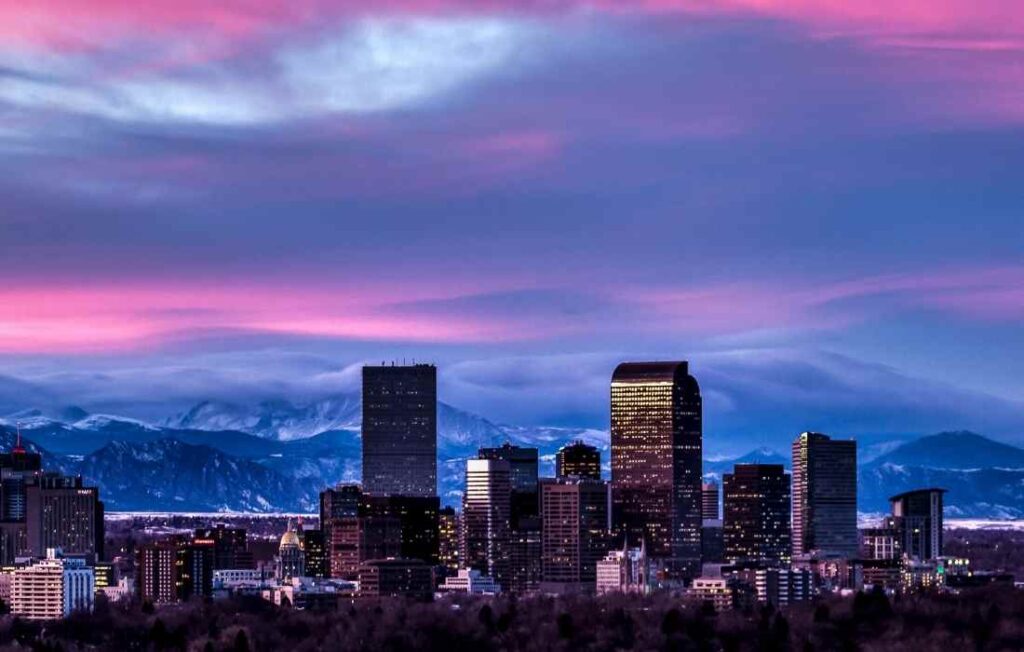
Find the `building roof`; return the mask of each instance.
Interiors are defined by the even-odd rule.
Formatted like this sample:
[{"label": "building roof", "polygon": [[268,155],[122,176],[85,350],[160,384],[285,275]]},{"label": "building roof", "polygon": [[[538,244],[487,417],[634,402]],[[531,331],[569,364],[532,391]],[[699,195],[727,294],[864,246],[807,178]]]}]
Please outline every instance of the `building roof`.
[{"label": "building roof", "polygon": [[930,488],[924,488],[911,490],[900,493],[889,498],[889,502],[894,502],[913,495],[917,494],[937,492],[942,493],[949,491],[943,488],[932,487]]}]

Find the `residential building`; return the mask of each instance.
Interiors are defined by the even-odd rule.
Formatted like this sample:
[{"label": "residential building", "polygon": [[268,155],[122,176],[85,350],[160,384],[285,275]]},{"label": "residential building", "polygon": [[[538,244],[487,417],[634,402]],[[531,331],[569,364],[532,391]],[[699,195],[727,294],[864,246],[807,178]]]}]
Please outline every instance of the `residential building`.
[{"label": "residential building", "polygon": [[94,605],[95,587],[93,571],[82,558],[63,558],[59,550],[49,549],[45,558],[15,569],[11,574],[10,590],[11,594],[11,614],[31,620],[57,620],[79,611],[91,611]]},{"label": "residential building", "polygon": [[905,492],[890,498],[892,512],[891,523],[898,532],[903,553],[911,559],[921,561],[933,560],[943,555],[943,495],[946,490],[938,488],[927,488]]}]

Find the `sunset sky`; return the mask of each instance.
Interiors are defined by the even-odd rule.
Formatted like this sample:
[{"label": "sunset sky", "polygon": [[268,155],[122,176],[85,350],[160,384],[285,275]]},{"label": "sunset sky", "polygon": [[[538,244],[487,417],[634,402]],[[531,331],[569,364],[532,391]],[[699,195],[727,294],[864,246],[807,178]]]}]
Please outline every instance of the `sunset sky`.
[{"label": "sunset sky", "polygon": [[841,434],[923,433],[963,427],[1024,444],[1024,7],[1016,0],[925,0],[463,1],[55,0],[47,3],[0,1],[0,411],[69,404],[156,419],[201,398],[303,400],[356,388],[360,362],[408,358],[439,364],[442,399],[502,422],[607,427],[607,383],[616,361],[643,358],[688,358],[706,396],[706,436],[711,450],[727,450],[813,428]]}]

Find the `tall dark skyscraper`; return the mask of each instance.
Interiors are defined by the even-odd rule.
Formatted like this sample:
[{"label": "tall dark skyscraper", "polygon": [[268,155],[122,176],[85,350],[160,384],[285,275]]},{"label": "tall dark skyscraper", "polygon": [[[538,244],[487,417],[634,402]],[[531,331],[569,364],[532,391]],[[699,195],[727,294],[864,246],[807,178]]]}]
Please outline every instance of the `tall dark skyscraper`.
[{"label": "tall dark skyscraper", "polygon": [[689,577],[699,574],[701,561],[702,405],[699,384],[688,371],[688,363],[679,362],[622,363],[616,369],[611,380],[611,474],[614,529],[634,546],[645,540],[649,557],[662,561],[670,576]]},{"label": "tall dark skyscraper", "polygon": [[724,475],[723,481],[724,497],[724,517],[723,521],[725,558],[730,562],[750,562],[778,565],[786,563],[790,560],[791,540],[790,515],[791,508],[790,478],[782,465],[763,464],[739,464],[734,467],[733,473]]},{"label": "tall dark skyscraper", "polygon": [[84,486],[80,476],[65,476],[58,473],[43,473],[31,477],[26,485],[26,526],[28,547],[33,556],[44,557],[48,548],[60,548],[68,555],[93,555],[102,559],[104,540],[104,507],[100,500],[97,488]]},{"label": "tall dark skyscraper", "polygon": [[858,553],[857,508],[857,457],[856,442],[852,440],[834,440],[821,433],[803,433],[792,444],[793,500],[792,528],[793,532],[793,555],[816,553],[854,558]]},{"label": "tall dark skyscraper", "polygon": [[556,455],[556,476],[561,479],[573,477],[596,479],[601,479],[601,471],[600,452],[596,447],[588,445],[581,441],[576,441],[559,449]]},{"label": "tall dark skyscraper", "polygon": [[437,495],[437,415],[436,368],[432,365],[418,364],[410,366],[367,366],[363,368],[362,405],[362,457],[363,491],[372,495],[398,495],[428,497]]},{"label": "tall dark skyscraper", "polygon": [[911,558],[923,561],[931,560],[942,555],[943,543],[943,499],[944,489],[936,488],[926,488],[903,493],[890,498],[892,513],[891,521],[900,541],[902,551]]}]

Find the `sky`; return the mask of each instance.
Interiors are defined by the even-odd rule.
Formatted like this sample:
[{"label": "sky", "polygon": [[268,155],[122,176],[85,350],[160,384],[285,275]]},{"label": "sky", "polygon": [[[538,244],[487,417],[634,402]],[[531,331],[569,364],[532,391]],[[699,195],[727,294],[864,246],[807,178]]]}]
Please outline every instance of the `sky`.
[{"label": "sky", "polygon": [[504,423],[607,428],[608,380],[617,361],[687,358],[704,391],[706,444],[714,452],[784,442],[807,428],[866,438],[968,428],[1024,445],[1024,10],[1013,0],[876,1],[830,0],[577,0],[179,1],[69,0],[35,3],[0,0],[0,412],[68,404],[156,419],[206,397],[245,402],[282,396],[299,402],[357,388],[360,363],[407,359],[438,363],[441,399]]}]

